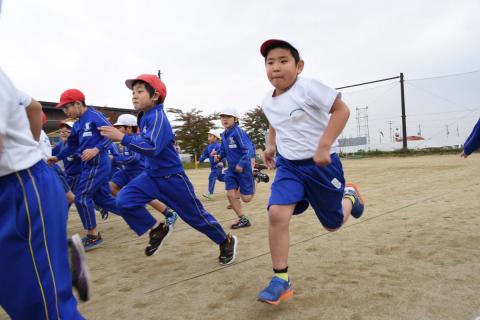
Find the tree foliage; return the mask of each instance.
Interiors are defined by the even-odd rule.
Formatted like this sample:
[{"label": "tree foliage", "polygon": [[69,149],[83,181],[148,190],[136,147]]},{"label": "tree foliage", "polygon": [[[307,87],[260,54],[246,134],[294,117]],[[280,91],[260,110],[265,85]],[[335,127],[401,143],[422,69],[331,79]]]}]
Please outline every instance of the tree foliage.
[{"label": "tree foliage", "polygon": [[242,120],[242,126],[244,127],[250,138],[255,145],[257,149],[265,150],[265,143],[266,133],[269,126],[268,121],[260,106],[257,107],[247,112],[244,116]]},{"label": "tree foliage", "polygon": [[182,150],[193,155],[197,153],[197,158],[203,151],[208,143],[207,139],[208,131],[215,126],[212,120],[216,119],[215,115],[203,116],[201,111],[195,108],[188,112],[184,112],[180,109],[176,108],[168,108],[166,111],[175,115],[174,123],[178,123],[172,126],[176,136],[176,138]]}]

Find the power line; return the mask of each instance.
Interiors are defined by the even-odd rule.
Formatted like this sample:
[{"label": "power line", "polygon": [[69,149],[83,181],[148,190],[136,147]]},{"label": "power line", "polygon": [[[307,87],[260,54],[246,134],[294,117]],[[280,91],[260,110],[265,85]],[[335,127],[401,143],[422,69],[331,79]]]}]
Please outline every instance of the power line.
[{"label": "power line", "polygon": [[406,80],[406,82],[411,81],[417,81],[435,79],[444,78],[461,76],[475,73],[480,72],[480,69],[475,70],[466,72],[450,74],[444,75],[434,76],[423,78],[418,78]]},{"label": "power line", "polygon": [[423,91],[428,94],[432,96],[438,98],[436,99],[442,100],[450,104],[458,106],[470,112],[475,111],[470,109],[469,108],[455,102],[451,100],[440,96],[435,93],[432,92],[423,88],[421,88],[408,82],[407,81],[407,85],[409,85],[415,89]]}]

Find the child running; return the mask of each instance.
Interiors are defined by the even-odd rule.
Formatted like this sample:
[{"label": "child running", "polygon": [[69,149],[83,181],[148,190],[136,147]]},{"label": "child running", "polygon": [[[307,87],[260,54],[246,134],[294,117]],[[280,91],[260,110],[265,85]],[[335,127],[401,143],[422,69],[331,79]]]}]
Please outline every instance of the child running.
[{"label": "child running", "polygon": [[[254,156],[253,145],[247,133],[238,126],[239,116],[235,109],[229,108],[220,113],[221,122],[225,130],[221,135],[222,141],[219,153],[215,155],[217,163],[226,158],[228,165],[225,175],[225,188],[227,191],[227,197],[231,207],[235,212],[239,220],[235,223],[231,225],[232,230],[251,226],[250,220],[242,211],[241,201],[247,203],[252,200],[255,192],[255,186],[252,165],[252,159]],[[239,193],[241,200],[239,199]]]},{"label": "child running", "polygon": [[[120,148],[120,154],[112,157],[112,164],[122,168],[113,175],[111,182],[110,183],[110,188],[113,195],[116,196],[121,189],[137,176],[141,174],[145,169],[145,161],[144,156],[139,153],[129,149],[126,145]],[[116,122],[113,126],[118,129],[122,133],[128,135],[137,135],[137,117],[130,114],[123,114],[118,117]],[[166,225],[170,228],[170,231],[172,231],[178,217],[177,213],[163,203],[156,199],[150,202],[149,205],[165,216]]]},{"label": "child running", "polygon": [[296,48],[286,41],[273,39],[264,42],[259,50],[264,58],[267,76],[274,88],[268,92],[263,101],[262,108],[270,124],[267,146],[264,155],[267,166],[277,168],[268,204],[269,220],[269,241],[274,275],[268,286],[258,293],[258,299],[273,305],[293,296],[291,281],[288,273],[289,223],[292,216],[304,212],[311,205],[322,225],[329,231],[335,231],[345,223],[350,215],[359,218],[364,211],[364,203],[355,184],[345,184],[342,166],[335,147],[337,138],[345,126],[349,116],[349,109],[341,99],[340,93],[316,80],[299,77],[304,65]]},{"label": "child running", "polygon": [[232,263],[236,257],[237,238],[231,234],[227,235],[214,216],[205,210],[200,201],[196,198],[193,186],[186,175],[175,146],[174,134],[165,112],[163,105],[167,92],[165,84],[156,75],[144,74],[134,79],[125,80],[126,85],[132,92],[132,101],[135,109],[141,112],[141,118],[139,122],[140,135],[125,134],[113,127],[107,126],[100,128],[102,135],[114,141],[121,141],[122,145],[145,156],[145,171],[128,183],[117,195],[117,206],[120,214],[128,224],[139,236],[149,231],[149,244],[144,251],[147,256],[155,254],[164,242],[169,232],[169,228],[162,222],[155,219],[144,206],[154,199],[158,199],[177,212],[180,217],[191,226],[206,235],[220,247],[219,263],[223,265]]},{"label": "child running", "polygon": [[217,179],[222,179],[223,162],[215,163],[215,156],[219,151],[221,146],[219,142],[220,135],[218,131],[214,129],[210,129],[208,133],[208,145],[203,152],[199,159],[198,163],[202,163],[207,159],[209,159],[210,167],[211,170],[209,175],[208,186],[208,193],[204,193],[203,196],[209,200],[213,200],[214,189],[215,185]]},{"label": "child running", "polygon": [[[59,180],[54,171],[46,165],[38,145],[41,128],[42,105],[25,94],[18,91],[0,68],[0,243],[2,250],[0,257],[0,305],[12,319],[84,319],[77,309],[77,302],[72,292],[72,276],[69,266],[67,243],[67,203]],[[78,271],[73,276],[77,280]]]},{"label": "child running", "polygon": [[110,171],[110,162],[107,151],[111,143],[109,139],[102,137],[98,129],[101,126],[112,126],[104,115],[85,104],[85,96],[80,90],[70,89],[63,92],[56,107],[61,109],[71,118],[79,118],[74,124],[66,145],[57,155],[49,158],[49,163],[52,164],[76,154],[80,155],[82,161],[80,178],[75,193],[75,204],[85,230],[87,230],[87,235],[83,238],[84,246],[86,251],[96,248],[103,243],[103,239],[97,228],[95,213],[95,204],[107,211],[117,212],[115,200],[111,195],[108,184]]}]

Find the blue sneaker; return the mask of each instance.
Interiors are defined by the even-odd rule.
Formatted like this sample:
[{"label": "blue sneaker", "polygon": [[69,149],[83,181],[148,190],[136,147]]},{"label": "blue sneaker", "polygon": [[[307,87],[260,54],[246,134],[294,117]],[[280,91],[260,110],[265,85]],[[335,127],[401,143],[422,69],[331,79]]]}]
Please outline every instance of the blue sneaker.
[{"label": "blue sneaker", "polygon": [[89,251],[94,249],[98,247],[103,243],[103,239],[100,234],[99,232],[97,236],[88,234],[84,237],[83,236],[82,241],[85,251]]},{"label": "blue sneaker", "polygon": [[[359,191],[359,190],[358,186],[352,183],[347,183],[344,190],[344,198],[348,198],[352,200],[353,206],[352,205],[351,215],[355,218],[359,218],[362,216],[364,209],[365,202]],[[352,199],[350,198],[354,198],[354,202]]]},{"label": "blue sneaker", "polygon": [[167,208],[165,216],[165,222],[168,227],[169,225],[169,228],[173,229],[174,225],[175,225],[178,218],[178,214],[172,209],[171,208]]},{"label": "blue sneaker", "polygon": [[278,305],[282,301],[289,299],[293,296],[293,291],[292,286],[290,280],[286,281],[276,276],[274,276],[267,287],[260,291],[257,296],[259,300],[273,305]]}]

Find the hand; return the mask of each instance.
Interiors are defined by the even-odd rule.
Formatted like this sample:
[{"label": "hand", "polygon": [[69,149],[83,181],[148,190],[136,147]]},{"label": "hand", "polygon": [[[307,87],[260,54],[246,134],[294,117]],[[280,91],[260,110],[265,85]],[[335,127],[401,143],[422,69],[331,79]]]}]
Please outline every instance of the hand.
[{"label": "hand", "polygon": [[326,166],[330,164],[331,163],[330,150],[330,146],[319,146],[316,151],[313,159],[315,163],[319,166]]},{"label": "hand", "polygon": [[265,150],[263,155],[264,161],[268,169],[273,169],[276,167],[275,158],[274,159],[276,151],[274,146],[267,146],[266,150]]},{"label": "hand", "polygon": [[113,160],[114,156],[109,154],[109,159],[112,160]]},{"label": "hand", "polygon": [[47,163],[50,165],[52,165],[59,161],[59,160],[56,156],[52,156],[47,159]]},{"label": "hand", "polygon": [[220,161],[220,156],[216,154],[214,156],[214,162],[216,163]]},{"label": "hand", "polygon": [[214,157],[213,156],[217,155],[217,151],[215,150],[213,150],[210,154],[210,156]]},{"label": "hand", "polygon": [[82,152],[81,159],[83,161],[88,161],[95,157],[99,153],[99,149],[95,147],[90,149],[86,149]]},{"label": "hand", "polygon": [[243,173],[243,167],[241,167],[241,166],[237,164],[235,168],[235,172],[241,173],[242,171]]},{"label": "hand", "polygon": [[126,134],[124,134],[114,127],[110,126],[103,126],[98,128],[102,136],[104,136],[108,138],[113,141],[122,141],[122,140],[125,135]]},{"label": "hand", "polygon": [[461,158],[466,158],[470,155],[466,155],[464,151],[462,151],[462,153],[460,155]]}]

